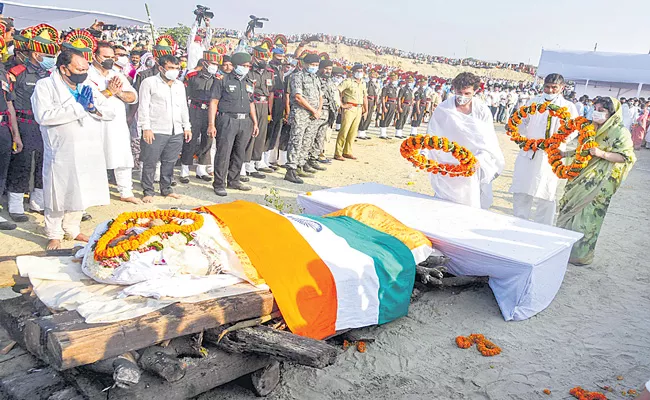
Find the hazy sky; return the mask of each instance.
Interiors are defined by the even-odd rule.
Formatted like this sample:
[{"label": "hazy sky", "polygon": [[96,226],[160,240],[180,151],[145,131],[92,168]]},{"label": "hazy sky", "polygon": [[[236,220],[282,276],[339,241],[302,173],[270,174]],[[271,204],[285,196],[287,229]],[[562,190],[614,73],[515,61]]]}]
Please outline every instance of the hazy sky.
[{"label": "hazy sky", "polygon": [[[576,0],[548,1],[498,0],[361,0],[334,2],[298,0],[264,1],[243,0],[225,1],[181,1],[149,0],[149,5],[155,26],[169,26],[178,23],[192,24],[194,5],[200,2],[215,11],[214,26],[243,29],[250,14],[271,19],[260,32],[303,33],[320,32],[368,39],[378,44],[437,55],[518,62],[537,64],[541,49],[592,50],[597,41],[599,51],[639,53],[647,53],[650,49],[650,0]],[[25,0],[26,3],[102,11],[145,19],[144,2],[136,0]]]}]

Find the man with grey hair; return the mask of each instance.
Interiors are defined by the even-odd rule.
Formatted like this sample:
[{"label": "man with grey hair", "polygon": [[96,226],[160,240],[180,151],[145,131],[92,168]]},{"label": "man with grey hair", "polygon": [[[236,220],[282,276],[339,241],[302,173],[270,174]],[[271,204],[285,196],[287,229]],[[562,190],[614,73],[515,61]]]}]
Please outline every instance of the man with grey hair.
[{"label": "man with grey hair", "polygon": [[[513,195],[514,216],[527,220],[531,218],[536,222],[553,226],[556,210],[556,193],[559,179],[553,171],[549,163],[547,154],[543,151],[526,151],[522,149],[517,157],[510,191]],[[562,75],[554,73],[546,77],[544,83],[543,94],[530,100],[528,104],[549,102],[560,107],[567,107],[573,119],[579,115],[574,104],[564,98],[562,94],[565,87],[565,81]],[[543,113],[538,113],[530,116],[521,123],[520,130],[521,135],[531,139],[538,139],[549,138],[559,130],[560,120],[556,117],[551,117],[547,111]],[[535,217],[532,217],[532,208],[534,201],[536,205]]]}]

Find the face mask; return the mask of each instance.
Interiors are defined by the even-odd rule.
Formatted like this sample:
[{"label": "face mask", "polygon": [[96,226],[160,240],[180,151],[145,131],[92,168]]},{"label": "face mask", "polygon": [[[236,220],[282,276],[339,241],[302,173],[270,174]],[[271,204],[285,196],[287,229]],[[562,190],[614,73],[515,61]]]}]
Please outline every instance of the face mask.
[{"label": "face mask", "polygon": [[323,77],[328,78],[332,77],[331,76],[331,73],[323,73]]},{"label": "face mask", "polygon": [[186,69],[187,67],[187,62],[183,61],[179,63],[181,64],[180,65],[181,69]]},{"label": "face mask", "polygon": [[234,72],[241,77],[243,77],[247,75],[250,69],[250,68],[239,65],[240,66],[235,67]]},{"label": "face mask", "polygon": [[115,63],[122,68],[126,68],[129,64],[129,60],[128,57],[124,56],[120,56],[116,62]]},{"label": "face mask", "polygon": [[465,105],[471,102],[473,97],[469,96],[456,95],[455,99],[457,104],[463,106],[461,105]]},{"label": "face mask", "polygon": [[171,69],[173,70],[166,70],[164,73],[165,78],[168,80],[176,80],[178,77],[180,73],[180,71],[176,69]]},{"label": "face mask", "polygon": [[553,101],[559,97],[559,94],[554,94],[544,93],[544,95],[543,96],[546,101]]},{"label": "face mask", "polygon": [[9,56],[13,56],[14,54],[15,49],[13,44],[12,44],[7,47],[7,52]]},{"label": "face mask", "polygon": [[607,119],[606,113],[602,111],[593,111],[593,115],[592,117],[593,121],[600,124],[604,123]]},{"label": "face mask", "polygon": [[263,60],[256,62],[256,68],[259,69],[265,69],[267,66],[267,62]]},{"label": "face mask", "polygon": [[218,66],[214,65],[209,65],[207,68],[207,72],[211,75],[215,75],[219,70]]},{"label": "face mask", "polygon": [[354,74],[354,78],[357,79],[362,79],[364,75],[363,72],[357,72],[355,73]]},{"label": "face mask", "polygon": [[415,84],[413,83],[409,83],[408,86],[409,88],[413,89],[415,86]]},{"label": "face mask", "polygon": [[45,70],[48,71],[54,67],[55,65],[55,58],[53,57],[45,57],[45,55],[41,61],[39,61],[39,65]]},{"label": "face mask", "polygon": [[393,87],[398,87],[399,83],[398,81],[392,81],[391,84]]},{"label": "face mask", "polygon": [[104,70],[110,70],[112,69],[114,64],[114,60],[112,59],[105,59],[105,60],[100,63],[100,64]]},{"label": "face mask", "polygon": [[313,74],[317,73],[318,71],[318,67],[308,67],[307,70],[308,73]]},{"label": "face mask", "polygon": [[87,78],[88,74],[86,73],[79,74],[73,73],[71,71],[70,76],[67,76],[67,77],[72,83],[79,84],[83,83]]}]

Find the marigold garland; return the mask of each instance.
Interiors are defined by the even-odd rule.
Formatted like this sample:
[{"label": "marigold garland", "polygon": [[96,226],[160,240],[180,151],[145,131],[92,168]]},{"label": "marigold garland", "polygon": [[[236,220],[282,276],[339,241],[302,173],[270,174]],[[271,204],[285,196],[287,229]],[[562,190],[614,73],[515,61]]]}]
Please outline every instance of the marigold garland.
[{"label": "marigold garland", "polygon": [[567,124],[571,120],[571,115],[566,107],[560,107],[549,102],[546,102],[541,104],[533,103],[531,105],[522,107],[513,113],[506,126],[506,133],[510,138],[514,142],[524,151],[528,151],[546,150],[553,142],[563,142],[572,131],[567,133],[563,131],[559,131],[553,134],[550,138],[538,139],[531,139],[519,134],[519,126],[523,120],[534,114],[548,112],[550,116],[559,118],[561,121],[561,125]]},{"label": "marigold garland", "polygon": [[[477,161],[471,151],[455,142],[450,142],[447,138],[435,136],[421,135],[408,138],[401,143],[400,152],[402,156],[416,167],[435,174],[448,175],[451,177],[456,177],[460,176],[469,177],[474,174]],[[442,164],[428,158],[420,153],[421,149],[432,150],[440,150],[452,154],[460,163],[456,165],[452,164]]]},{"label": "marigold garland", "polygon": [[589,150],[598,146],[595,140],[596,131],[594,126],[585,117],[578,117],[561,126],[559,130],[566,136],[575,131],[579,131],[578,144],[573,162],[569,166],[562,163],[562,155],[559,146],[564,141],[553,141],[546,150],[548,157],[548,161],[552,168],[554,173],[561,179],[566,179],[570,180],[578,176],[582,170],[587,166],[592,157]]},{"label": "marigold garland", "polygon": [[477,348],[482,355],[487,357],[497,355],[501,353],[501,349],[492,342],[488,340],[481,334],[471,334],[467,337],[463,336],[456,337],[456,343],[459,348],[467,349],[471,347],[476,342]]},{"label": "marigold garland", "polygon": [[577,386],[579,387],[572,388],[569,392],[572,396],[579,400],[607,400],[607,397],[603,393],[597,392],[589,392],[582,388],[583,387]]},{"label": "marigold garland", "polygon": [[[107,259],[126,256],[129,251],[135,251],[150,240],[153,236],[164,234],[173,234],[177,233],[188,234],[201,228],[203,224],[204,220],[202,215],[194,212],[184,212],[176,210],[159,210],[155,211],[133,212],[122,213],[112,222],[108,229],[96,243],[94,256],[95,260],[100,261]],[[125,233],[128,229],[142,225],[138,223],[138,219],[145,219],[152,220],[159,219],[166,223],[163,225],[150,227],[141,234],[120,241],[109,248],[109,243]],[[192,219],[194,223],[187,225],[178,225],[175,221],[178,219]]]}]

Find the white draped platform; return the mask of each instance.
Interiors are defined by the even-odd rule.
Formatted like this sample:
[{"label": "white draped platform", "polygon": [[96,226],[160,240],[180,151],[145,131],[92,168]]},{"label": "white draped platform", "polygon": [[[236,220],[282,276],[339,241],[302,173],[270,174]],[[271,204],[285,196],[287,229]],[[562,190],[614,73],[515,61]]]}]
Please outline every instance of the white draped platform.
[{"label": "white draped platform", "polygon": [[572,245],[581,238],[582,234],[458,204],[437,200],[429,196],[375,183],[364,183],[344,187],[322,190],[298,196],[298,203],[307,214],[322,215],[359,203],[368,203],[378,206],[398,219],[406,225],[422,232],[431,239],[435,247],[451,258],[449,269],[454,275],[489,276],[489,283],[505,320],[525,320],[545,309],[551,302],[561,286],[566,269]]}]

